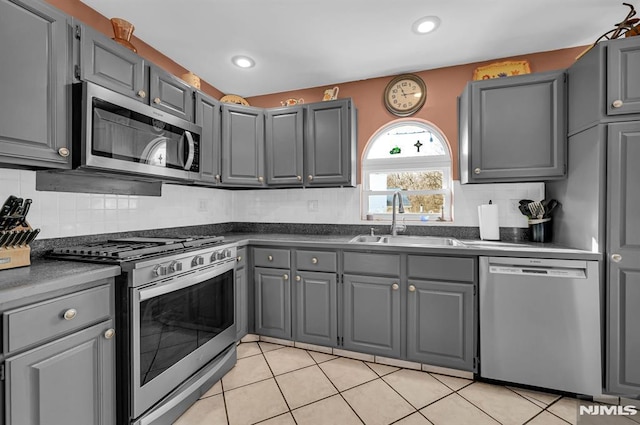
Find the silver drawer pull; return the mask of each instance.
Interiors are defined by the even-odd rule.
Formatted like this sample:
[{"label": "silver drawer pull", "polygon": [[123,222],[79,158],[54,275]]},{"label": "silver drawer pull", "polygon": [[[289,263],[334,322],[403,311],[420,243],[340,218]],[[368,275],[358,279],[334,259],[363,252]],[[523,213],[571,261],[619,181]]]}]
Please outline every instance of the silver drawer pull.
[{"label": "silver drawer pull", "polygon": [[112,339],[115,335],[115,330],[111,328],[107,330],[106,330],[104,334],[105,339]]},{"label": "silver drawer pull", "polygon": [[284,274],[283,276],[283,280],[285,280],[285,281],[289,279],[289,278],[288,274]]},{"label": "silver drawer pull", "polygon": [[615,108],[619,108],[623,106],[623,101],[618,99],[612,102],[612,107]]},{"label": "silver drawer pull", "polygon": [[619,254],[612,254],[611,256],[611,260],[614,262],[618,263],[618,262],[622,261],[622,256]]},{"label": "silver drawer pull", "polygon": [[392,289],[394,290],[398,290],[399,289],[399,285],[397,283],[393,283],[392,285]]},{"label": "silver drawer pull", "polygon": [[67,309],[63,314],[63,318],[66,320],[73,320],[77,315],[77,310],[75,309]]},{"label": "silver drawer pull", "polygon": [[311,260],[312,265],[313,264],[317,264],[318,263],[318,259],[315,257],[314,256]]},{"label": "silver drawer pull", "polygon": [[479,174],[481,173],[481,169],[479,168],[475,168],[474,171],[475,174]]},{"label": "silver drawer pull", "polygon": [[242,261],[242,256],[238,256],[237,259],[238,262]]},{"label": "silver drawer pull", "polygon": [[273,261],[273,257],[272,255],[268,255],[268,258],[267,256],[268,261]]},{"label": "silver drawer pull", "polygon": [[408,288],[410,292],[415,292],[416,288],[414,285],[409,285],[409,288]]},{"label": "silver drawer pull", "polygon": [[143,90],[138,90],[138,92],[136,93],[138,97],[142,98],[146,98],[146,92]]},{"label": "silver drawer pull", "polygon": [[159,104],[161,103],[161,99],[158,97],[157,97],[153,99],[153,101],[155,104]]},{"label": "silver drawer pull", "polygon": [[298,282],[302,281],[301,280],[301,276],[297,275],[296,276],[295,280]]},{"label": "silver drawer pull", "polygon": [[67,157],[70,155],[70,151],[68,148],[64,147],[58,149],[58,154],[62,157]]}]

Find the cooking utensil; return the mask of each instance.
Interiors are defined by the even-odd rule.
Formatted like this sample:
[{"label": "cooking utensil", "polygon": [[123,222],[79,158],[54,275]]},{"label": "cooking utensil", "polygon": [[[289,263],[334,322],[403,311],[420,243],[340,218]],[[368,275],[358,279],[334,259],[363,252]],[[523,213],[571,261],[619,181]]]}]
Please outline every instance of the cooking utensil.
[{"label": "cooking utensil", "polygon": [[529,211],[531,212],[532,217],[535,217],[539,219],[542,219],[545,213],[544,208],[541,202],[540,201],[536,201],[528,204]]},{"label": "cooking utensil", "polygon": [[6,243],[8,240],[11,234],[10,232],[2,232],[0,235],[0,248],[4,248]]},{"label": "cooking utensil", "polygon": [[23,206],[22,204],[21,214],[23,217],[20,223],[23,227],[28,227],[28,223],[26,221],[26,217],[29,211],[32,201],[31,199],[25,199]]},{"label": "cooking utensil", "polygon": [[14,201],[18,199],[15,195],[10,195],[4,203],[1,209],[0,210],[0,218],[2,218],[8,215],[9,215],[10,211],[12,208]]},{"label": "cooking utensil", "polygon": [[24,231],[23,231],[20,237],[15,243],[16,246],[21,246],[19,247],[26,246],[26,241],[29,237],[32,231],[33,230],[26,230]]},{"label": "cooking utensil", "polygon": [[29,245],[37,236],[41,230],[38,228],[30,231],[30,233],[25,242],[25,245]]},{"label": "cooking utensil", "polygon": [[527,199],[523,199],[519,201],[519,204],[522,205],[529,205],[527,204],[531,203],[535,201]]},{"label": "cooking utensil", "polygon": [[528,218],[531,219],[531,213],[529,210],[528,205],[524,204],[520,204],[518,207],[521,213]]},{"label": "cooking utensil", "polygon": [[544,217],[547,218],[551,217],[553,211],[557,206],[559,203],[555,199],[551,199],[547,204],[547,205],[545,208],[545,213]]}]

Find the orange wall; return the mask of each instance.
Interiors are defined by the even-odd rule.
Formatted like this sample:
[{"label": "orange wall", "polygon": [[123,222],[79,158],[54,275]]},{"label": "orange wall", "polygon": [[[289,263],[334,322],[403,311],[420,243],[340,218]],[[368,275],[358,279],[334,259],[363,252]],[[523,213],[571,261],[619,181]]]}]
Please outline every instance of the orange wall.
[{"label": "orange wall", "polygon": [[[585,50],[585,46],[501,59],[417,72],[427,85],[427,99],[422,109],[412,116],[432,122],[443,132],[451,145],[452,157],[457,159],[458,151],[457,100],[467,82],[472,79],[473,72],[476,67],[504,60],[529,60],[531,72],[541,72],[566,68],[574,62],[577,55]],[[360,158],[368,140],[378,129],[397,118],[387,111],[383,102],[383,93],[387,84],[394,76],[338,84],[340,98],[351,97],[358,110],[358,154]],[[321,101],[324,91],[332,86],[313,88],[248,98],[248,102],[253,106],[266,107],[280,106],[281,101],[290,98],[303,98],[306,103]],[[454,179],[458,179],[457,160],[453,160]]]},{"label": "orange wall", "polygon": [[[114,36],[111,24],[109,19],[100,14],[93,9],[78,0],[45,0],[50,4],[56,7],[62,11],[101,32],[111,38]],[[188,72],[188,70],[136,37],[134,32],[131,42],[136,48],[139,55],[172,74],[179,77]],[[224,95],[218,89],[201,79],[201,90],[217,99]]]}]

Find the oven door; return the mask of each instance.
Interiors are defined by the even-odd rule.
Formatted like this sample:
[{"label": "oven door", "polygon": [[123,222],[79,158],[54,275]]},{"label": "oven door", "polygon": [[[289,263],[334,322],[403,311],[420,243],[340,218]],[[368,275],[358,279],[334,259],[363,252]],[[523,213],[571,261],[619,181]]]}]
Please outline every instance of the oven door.
[{"label": "oven door", "polygon": [[132,417],[137,418],[229,346],[235,343],[234,302],[234,259],[222,265],[137,288],[131,288],[131,365],[132,376],[130,376]]}]

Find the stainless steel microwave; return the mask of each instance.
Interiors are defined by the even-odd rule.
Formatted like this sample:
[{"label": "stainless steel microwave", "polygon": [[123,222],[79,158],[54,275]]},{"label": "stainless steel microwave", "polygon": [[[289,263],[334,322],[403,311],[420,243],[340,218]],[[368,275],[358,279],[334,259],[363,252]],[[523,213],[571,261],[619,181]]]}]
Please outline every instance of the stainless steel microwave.
[{"label": "stainless steel microwave", "polygon": [[73,163],[75,168],[115,172],[137,176],[156,177],[162,180],[192,180],[198,178],[200,167],[200,139],[201,127],[128,97],[88,82],[74,84],[74,152]]}]

